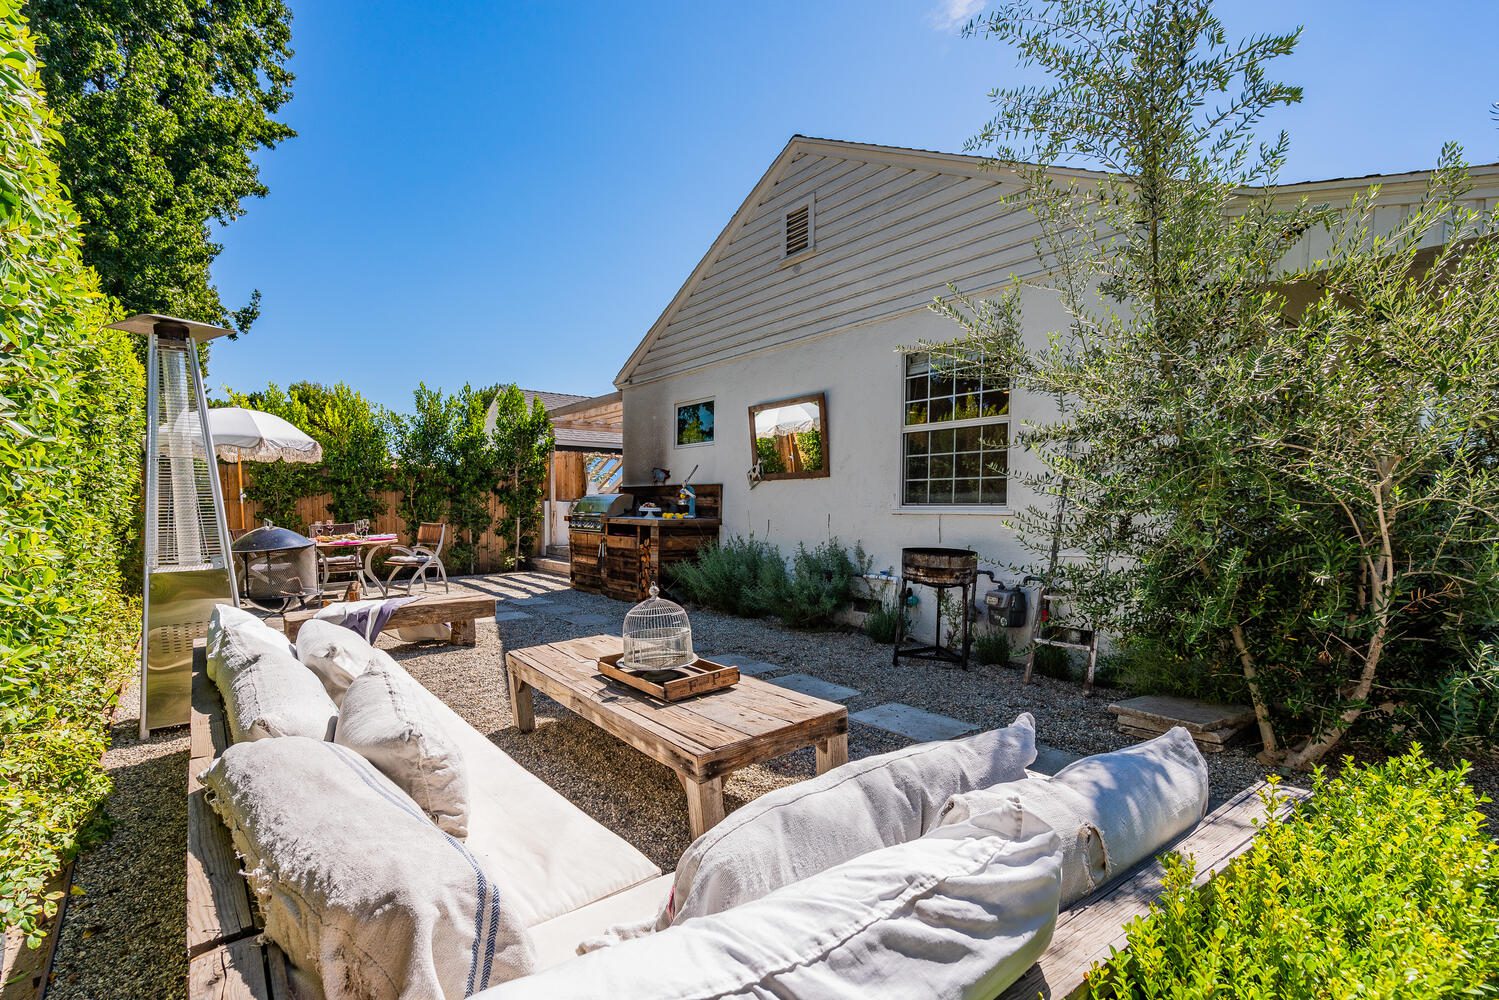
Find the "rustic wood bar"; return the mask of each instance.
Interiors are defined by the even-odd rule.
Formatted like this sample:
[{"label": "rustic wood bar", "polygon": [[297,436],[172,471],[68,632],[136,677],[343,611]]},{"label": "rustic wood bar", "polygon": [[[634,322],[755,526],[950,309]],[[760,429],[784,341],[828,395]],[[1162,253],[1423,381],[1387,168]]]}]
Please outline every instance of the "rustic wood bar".
[{"label": "rustic wood bar", "polygon": [[622,651],[622,640],[616,636],[601,635],[515,650],[506,654],[507,677],[513,714],[521,733],[534,729],[532,689],[539,690],[571,711],[675,771],[686,793],[692,837],[697,837],[723,818],[723,779],[730,772],[809,745],[815,747],[818,774],[847,762],[848,719],[845,707],[744,676],[736,685],[677,702],[663,703],[599,674],[597,658]]},{"label": "rustic wood bar", "polygon": [[[481,617],[491,617],[495,612],[495,600],[492,596],[458,595],[434,595],[421,597],[396,609],[382,628],[382,632],[413,626],[447,623],[452,626],[450,643],[470,647],[476,646],[475,620]],[[286,612],[283,618],[283,629],[288,638],[294,641],[302,625],[316,617],[316,610]]]},{"label": "rustic wood bar", "polygon": [[[665,591],[670,581],[664,576],[672,564],[693,559],[701,548],[715,544],[720,533],[722,487],[718,484],[696,485],[698,517],[686,518],[619,516],[602,518],[602,531],[569,530],[570,580],[574,588],[628,601],[640,601],[646,598],[653,583]],[[680,489],[675,485],[656,486],[624,486],[621,490],[634,496],[637,503],[656,502],[669,512]]]}]

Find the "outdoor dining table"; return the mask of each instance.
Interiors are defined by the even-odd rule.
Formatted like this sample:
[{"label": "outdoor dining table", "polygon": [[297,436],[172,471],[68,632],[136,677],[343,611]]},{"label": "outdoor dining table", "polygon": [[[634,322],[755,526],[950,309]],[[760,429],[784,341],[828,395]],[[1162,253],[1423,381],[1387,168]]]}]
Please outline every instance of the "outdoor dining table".
[{"label": "outdoor dining table", "polygon": [[388,590],[373,571],[373,559],[379,551],[392,545],[399,537],[395,534],[378,534],[351,538],[318,536],[313,539],[319,551],[325,555],[345,555],[351,549],[356,550],[356,554],[362,555],[359,579],[363,588],[377,588],[384,597]]}]

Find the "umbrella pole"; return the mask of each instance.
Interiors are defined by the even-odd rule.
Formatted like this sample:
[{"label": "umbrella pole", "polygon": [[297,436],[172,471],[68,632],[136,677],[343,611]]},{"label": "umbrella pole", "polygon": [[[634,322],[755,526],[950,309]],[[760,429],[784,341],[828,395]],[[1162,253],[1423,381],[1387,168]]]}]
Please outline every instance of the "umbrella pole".
[{"label": "umbrella pole", "polygon": [[246,528],[245,519],[245,496],[243,483],[242,466],[242,459],[237,456],[236,463],[240,529],[243,530]]}]

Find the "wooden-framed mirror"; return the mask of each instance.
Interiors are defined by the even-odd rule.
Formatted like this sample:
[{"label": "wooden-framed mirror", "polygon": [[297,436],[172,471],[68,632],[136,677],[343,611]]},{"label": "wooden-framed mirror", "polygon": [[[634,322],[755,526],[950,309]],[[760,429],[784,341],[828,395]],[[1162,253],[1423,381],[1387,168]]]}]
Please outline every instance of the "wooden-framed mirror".
[{"label": "wooden-framed mirror", "polygon": [[767,481],[826,477],[830,475],[830,462],[826,394],[818,393],[754,405],[749,408],[752,453],[751,460],[758,465],[760,479]]}]

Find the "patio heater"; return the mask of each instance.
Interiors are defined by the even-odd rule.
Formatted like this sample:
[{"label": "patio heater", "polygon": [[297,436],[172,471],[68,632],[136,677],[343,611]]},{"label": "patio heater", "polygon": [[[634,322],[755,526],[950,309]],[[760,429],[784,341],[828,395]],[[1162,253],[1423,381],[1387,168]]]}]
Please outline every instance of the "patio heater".
[{"label": "patio heater", "polygon": [[140,732],[143,739],[154,729],[189,723],[191,707],[191,671],[195,641],[204,637],[214,605],[237,601],[228,533],[196,345],[230,333],[228,329],[166,316],[140,313],[112,326],[147,338],[147,389],[144,572],[145,587],[141,652],[141,695]]}]

